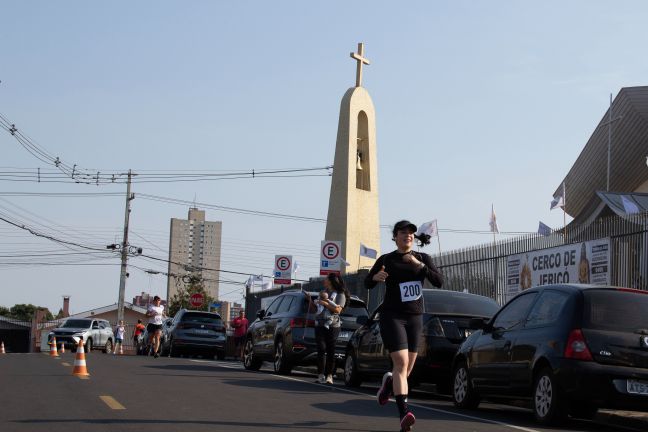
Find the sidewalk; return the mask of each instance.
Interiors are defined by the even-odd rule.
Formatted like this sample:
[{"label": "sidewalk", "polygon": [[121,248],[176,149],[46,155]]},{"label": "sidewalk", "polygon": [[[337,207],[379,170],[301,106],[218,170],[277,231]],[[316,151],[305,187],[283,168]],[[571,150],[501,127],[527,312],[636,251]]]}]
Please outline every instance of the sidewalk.
[{"label": "sidewalk", "polygon": [[623,411],[615,410],[600,410],[594,420],[601,423],[606,424],[625,427],[644,431],[648,431],[648,412]]}]

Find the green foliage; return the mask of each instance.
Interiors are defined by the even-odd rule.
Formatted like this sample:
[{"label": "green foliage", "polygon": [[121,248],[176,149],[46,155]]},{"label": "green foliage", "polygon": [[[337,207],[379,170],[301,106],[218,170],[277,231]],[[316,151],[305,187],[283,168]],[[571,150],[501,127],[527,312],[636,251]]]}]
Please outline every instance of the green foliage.
[{"label": "green foliage", "polygon": [[0,306],[0,316],[4,316],[10,318],[22,321],[31,321],[36,313],[37,310],[42,310],[46,311],[45,319],[49,321],[55,319],[51,313],[47,308],[30,304],[17,304],[8,309],[8,308]]},{"label": "green foliage", "polygon": [[[201,277],[192,275],[188,277],[188,281],[180,285],[177,292],[168,302],[168,315],[171,317],[175,315],[179,310],[184,308],[188,309],[206,311],[208,310],[208,305],[214,302],[214,298],[208,295],[205,289]],[[201,307],[193,307],[190,303],[190,297],[196,293],[201,293],[204,297],[204,301]]]}]

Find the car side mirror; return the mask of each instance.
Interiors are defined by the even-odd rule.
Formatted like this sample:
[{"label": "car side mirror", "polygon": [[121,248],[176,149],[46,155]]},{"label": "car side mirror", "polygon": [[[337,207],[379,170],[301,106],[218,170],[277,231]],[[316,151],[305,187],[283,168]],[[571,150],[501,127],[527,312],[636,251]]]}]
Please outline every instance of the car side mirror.
[{"label": "car side mirror", "polygon": [[257,312],[257,316],[259,319],[263,319],[265,315],[265,310],[262,309]]},{"label": "car side mirror", "polygon": [[369,322],[369,317],[367,316],[358,316],[356,319],[356,323],[360,325],[364,325]]}]

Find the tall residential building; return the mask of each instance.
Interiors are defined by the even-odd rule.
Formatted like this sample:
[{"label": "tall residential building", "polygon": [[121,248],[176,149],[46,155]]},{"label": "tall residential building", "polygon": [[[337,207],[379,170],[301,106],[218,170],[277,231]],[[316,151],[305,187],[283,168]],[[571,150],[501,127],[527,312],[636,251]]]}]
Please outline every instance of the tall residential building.
[{"label": "tall residential building", "polygon": [[190,207],[187,220],[172,218],[170,228],[169,265],[167,288],[167,300],[171,301],[178,290],[184,287],[187,277],[184,281],[182,276],[196,276],[201,278],[207,293],[215,299],[219,298],[219,277],[221,250],[222,222],[211,222],[205,220],[205,211]]}]

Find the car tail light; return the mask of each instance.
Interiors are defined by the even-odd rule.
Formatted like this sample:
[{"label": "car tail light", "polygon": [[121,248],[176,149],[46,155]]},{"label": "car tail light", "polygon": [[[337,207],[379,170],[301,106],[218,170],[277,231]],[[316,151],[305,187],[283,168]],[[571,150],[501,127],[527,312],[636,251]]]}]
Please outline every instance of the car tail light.
[{"label": "car tail light", "polygon": [[573,329],[569,335],[567,343],[564,354],[566,358],[574,359],[579,360],[592,361],[593,359],[584,337],[580,329]]}]

